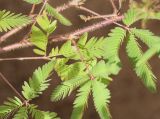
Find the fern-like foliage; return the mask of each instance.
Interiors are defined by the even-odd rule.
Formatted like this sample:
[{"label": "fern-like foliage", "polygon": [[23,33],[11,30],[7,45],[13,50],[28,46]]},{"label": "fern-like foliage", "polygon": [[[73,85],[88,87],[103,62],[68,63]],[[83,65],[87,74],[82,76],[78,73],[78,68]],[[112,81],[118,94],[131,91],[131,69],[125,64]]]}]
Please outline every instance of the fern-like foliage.
[{"label": "fern-like foliage", "polygon": [[[89,60],[97,58],[101,58],[103,57],[106,50],[106,49],[105,45],[107,44],[106,41],[107,39],[103,37],[99,38],[93,37],[92,38],[88,40],[88,33],[84,33],[86,34],[83,34],[80,38],[77,43],[79,49],[81,53],[82,55],[83,53],[84,60]],[[61,55],[67,58],[76,60],[80,60],[81,58],[79,54],[77,54],[77,52],[76,47],[72,45],[71,41],[70,40],[65,43],[64,43],[60,49],[58,48],[53,48],[50,54],[50,56],[59,56]]]},{"label": "fern-like foliage", "polygon": [[108,36],[104,47],[105,51],[104,58],[109,60],[114,61],[116,60],[117,62],[119,59],[119,52],[120,46],[123,41],[125,36],[126,36],[126,31],[123,29],[119,27],[114,28],[113,31],[112,29],[110,34],[109,32],[109,38]]},{"label": "fern-like foliage", "polygon": [[118,64],[114,62],[109,62],[108,60],[107,64],[104,60],[100,60],[102,61],[96,62],[96,63],[92,68],[91,70],[91,74],[95,77],[102,79],[106,79],[113,80],[111,79],[110,79],[110,75],[117,75],[121,69],[121,68]]},{"label": "fern-like foliage", "polygon": [[28,119],[28,111],[27,107],[21,107],[17,112],[13,118],[14,119]]},{"label": "fern-like foliage", "polygon": [[[79,47],[81,52],[85,58],[86,60],[98,58],[102,58],[104,54],[104,46],[106,39],[102,37],[100,38],[93,37],[87,41],[87,36],[82,36],[78,42],[78,47]],[[83,34],[86,35],[88,34]]]},{"label": "fern-like foliage", "polygon": [[[77,98],[75,100],[74,105],[74,109],[71,116],[71,119],[81,119],[83,117],[84,109],[86,108],[89,96],[89,95],[91,92],[92,89],[93,98],[95,107],[97,111],[98,112],[101,119],[110,119],[110,115],[107,105],[109,102],[110,97],[110,93],[108,89],[106,89],[106,85],[100,82],[100,81],[95,80],[93,81],[89,81],[82,86],[78,91],[79,93],[77,94]],[[102,93],[99,92],[104,92]]]},{"label": "fern-like foliage", "polygon": [[60,119],[60,118],[56,116],[58,115],[54,112],[44,111],[42,111],[36,108],[38,107],[35,105],[30,105],[29,108],[29,113],[31,114],[32,118],[37,119]]},{"label": "fern-like foliage", "polygon": [[132,60],[135,67],[134,67],[137,74],[142,80],[146,87],[147,87],[151,90],[150,91],[154,92],[156,90],[155,79],[156,79],[150,68],[149,64],[147,63],[142,64],[138,66],[136,66],[137,61],[140,60],[141,56],[142,58],[142,51],[140,50],[138,42],[136,40],[135,36],[131,34],[130,33],[130,37],[127,45],[127,52],[130,59],[131,57],[131,61]]},{"label": "fern-like foliage", "polygon": [[46,55],[48,42],[48,38],[51,33],[56,29],[56,21],[50,21],[45,13],[42,14],[44,15],[42,15],[37,18],[37,22],[40,27],[39,29],[37,26],[33,26],[32,28],[31,39],[30,37],[30,42],[35,45],[38,49],[34,49],[34,52],[39,55]]},{"label": "fern-like foliage", "polygon": [[146,0],[142,0],[142,2],[132,1],[131,2],[130,7],[133,9],[142,13],[144,17],[143,16],[142,23],[142,27],[145,28],[146,28],[146,25],[149,20],[160,20],[160,15],[157,2],[159,1],[155,0],[151,0],[153,1]]},{"label": "fern-like foliage", "polygon": [[[101,119],[110,119],[111,117],[108,106],[110,102],[111,97],[110,92],[107,87],[112,80],[112,75],[117,75],[121,69],[121,61],[119,55],[119,51],[122,43],[125,42],[126,44],[126,51],[128,56],[131,61],[135,71],[137,75],[148,89],[153,92],[156,91],[156,78],[153,73],[149,64],[148,61],[152,56],[156,54],[160,54],[160,37],[153,34],[151,31],[142,29],[132,28],[130,26],[140,20],[146,20],[149,15],[142,10],[134,9],[134,7],[129,9],[124,15],[123,23],[126,26],[120,25],[111,30],[107,37],[99,37],[101,38],[93,37],[89,38],[88,33],[84,33],[78,40],[73,43],[74,39],[70,39],[63,43],[61,47],[57,46],[48,51],[51,48],[48,48],[49,43],[48,40],[50,36],[56,28],[57,21],[51,19],[56,19],[62,24],[68,26],[73,25],[70,21],[58,12],[57,10],[47,3],[44,9],[41,14],[37,16],[35,24],[33,24],[29,41],[36,47],[33,51],[38,55],[44,56],[50,60],[49,62],[38,68],[34,71],[32,76],[29,81],[25,81],[22,87],[22,94],[25,99],[23,103],[18,97],[10,98],[0,107],[0,118],[8,118],[13,117],[13,119],[26,119],[30,118],[37,119],[59,119],[56,113],[48,111],[43,111],[38,109],[38,106],[30,103],[33,99],[38,97],[47,89],[50,84],[48,78],[52,73],[53,69],[61,79],[62,82],[54,89],[51,95],[51,101],[55,102],[63,99],[71,94],[75,90],[77,90],[77,94],[74,103],[71,119],[82,119],[84,114],[85,109],[88,107],[88,100],[91,95],[94,103],[94,106]],[[30,18],[26,16],[20,14],[16,15],[4,10],[0,12],[0,31],[6,31],[16,27],[21,26],[30,22]],[[137,40],[141,40],[144,44],[148,46],[148,49],[144,54]],[[42,0],[23,0],[31,4],[38,4],[42,2]],[[82,4],[86,0],[74,0],[69,3],[73,5],[76,3]],[[160,16],[158,12],[155,14],[150,15],[149,19]],[[142,3],[147,3],[147,0],[142,0]],[[151,10],[147,9],[148,11],[153,12]]]},{"label": "fern-like foliage", "polygon": [[127,12],[127,14],[126,12],[123,20],[123,23],[128,26],[129,26],[138,21],[144,18],[145,16],[144,15],[146,14],[144,14],[138,10],[134,9],[129,9]]},{"label": "fern-like foliage", "polygon": [[[110,96],[110,92],[106,87],[106,85],[98,81],[94,80],[92,83],[92,87],[93,97],[94,103],[96,110],[98,113],[101,119],[110,119],[110,115],[108,111],[109,111],[107,106],[106,106],[109,102]],[[99,92],[104,92],[102,93]]]},{"label": "fern-like foliage", "polygon": [[28,100],[30,100],[39,96],[40,93],[41,95],[43,90],[44,91],[47,87],[48,89],[49,84],[47,79],[51,73],[54,68],[55,64],[56,64],[54,60],[51,61],[40,68],[39,66],[38,70],[37,68],[33,74],[33,76],[29,79],[29,83],[25,82],[24,83],[23,87],[22,85],[23,90],[22,93],[24,97]]},{"label": "fern-like foliage", "polygon": [[48,4],[46,4],[46,8],[45,6],[46,11],[48,14],[49,15],[53,17],[58,20],[61,24],[68,26],[71,26],[72,24],[69,20],[62,15],[54,8],[50,5]]},{"label": "fern-like foliage", "polygon": [[71,116],[71,119],[82,119],[84,111],[87,106],[89,95],[91,92],[91,83],[92,85],[91,81],[89,81],[81,87],[78,91],[77,96],[74,102],[74,109]]},{"label": "fern-like foliage", "polygon": [[[116,74],[120,70],[115,68],[116,66],[112,64],[105,63],[104,60],[98,62],[95,60],[91,62],[89,62],[87,63],[91,65],[88,66],[89,71],[84,71],[88,74],[86,75],[80,75],[80,74],[74,78],[63,82],[54,90],[51,96],[51,100],[54,101],[59,101],[60,99],[64,99],[65,97],[70,95],[73,90],[80,87],[80,88],[78,91],[77,97],[75,100],[74,105],[74,109],[71,116],[71,119],[81,119],[83,116],[84,110],[87,105],[87,100],[88,102],[89,95],[91,92],[92,91],[94,93],[93,96],[98,95],[97,93],[98,92],[104,92],[94,100],[95,102],[95,106],[101,118],[105,118],[109,119],[110,117],[110,115],[108,111],[107,103],[109,103],[109,101],[107,99],[111,98],[110,97],[106,88],[107,81],[109,81],[111,80],[110,75],[112,74]],[[90,76],[91,74],[93,78],[94,76],[94,81],[90,80]],[[103,102],[102,105],[98,103]],[[101,97],[103,94],[104,98]],[[109,68],[110,66],[110,70]],[[97,92],[95,92],[96,90]],[[103,84],[104,83],[106,84]]]},{"label": "fern-like foliage", "polygon": [[10,29],[14,28],[28,24],[31,22],[31,18],[30,18],[25,15],[12,13],[9,11],[4,10],[0,11],[0,32],[5,31],[12,30]]},{"label": "fern-like foliage", "polygon": [[[61,65],[57,65],[55,66],[55,70],[57,73],[61,78],[61,80],[67,80],[72,79],[78,76],[86,74],[85,73],[84,71],[85,69],[86,68],[84,63],[80,62],[77,62],[69,65],[65,64]],[[56,61],[59,63],[61,62],[59,62],[58,61],[59,59]],[[65,61],[63,60],[61,60],[60,58],[61,61]]]},{"label": "fern-like foliage", "polygon": [[141,29],[134,28],[130,30],[132,31],[131,32],[138,38],[143,42],[149,47],[151,47],[157,44],[160,44],[160,37],[154,35],[151,31],[143,29]]},{"label": "fern-like foliage", "polygon": [[44,111],[38,110],[36,105],[30,104],[27,105],[18,98],[16,97],[12,98],[8,98],[8,100],[4,102],[5,103],[1,106],[0,107],[0,119],[11,119],[9,118],[13,117],[13,119],[28,119],[30,116],[31,115],[33,119],[61,119],[59,118],[58,118],[56,113],[47,111]]},{"label": "fern-like foliage", "polygon": [[10,117],[12,113],[22,106],[23,104],[19,98],[15,97],[13,98],[8,98],[8,100],[4,102],[5,103],[1,106],[0,107],[0,118],[5,118]]},{"label": "fern-like foliage", "polygon": [[79,76],[77,77],[64,82],[60,85],[56,87],[56,88],[53,92],[51,96],[51,100],[53,101],[57,101],[61,99],[63,99],[67,96],[71,94],[72,91],[78,87],[86,82],[86,81],[90,78],[86,75],[82,76]]},{"label": "fern-like foliage", "polygon": [[149,49],[137,63],[137,65],[139,65],[143,63],[146,63],[151,57],[157,53],[159,53],[160,51],[160,46],[159,48],[160,44],[160,37],[156,36],[151,32],[149,30],[137,29],[135,28],[131,30],[133,34],[136,34],[134,35],[138,38],[149,47]]}]

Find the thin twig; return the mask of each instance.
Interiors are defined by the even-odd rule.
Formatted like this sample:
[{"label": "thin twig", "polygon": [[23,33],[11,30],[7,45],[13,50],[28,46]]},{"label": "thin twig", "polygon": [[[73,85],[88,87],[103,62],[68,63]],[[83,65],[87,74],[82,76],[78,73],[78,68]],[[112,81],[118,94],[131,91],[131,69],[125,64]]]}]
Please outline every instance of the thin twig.
[{"label": "thin twig", "polygon": [[110,2],[112,5],[114,14],[116,14],[118,11],[116,6],[113,0],[110,0]]},{"label": "thin twig", "polygon": [[[26,24],[26,25],[19,27],[15,28],[1,36],[0,39],[0,44],[5,41],[6,41],[6,39],[18,32],[24,28],[28,25],[30,24]],[[32,23],[31,21],[30,25]]]},{"label": "thin twig", "polygon": [[110,19],[107,19],[103,21],[97,23],[81,29],[79,30],[74,31],[76,32],[70,33],[74,36],[78,36],[86,32],[91,32],[104,27],[118,21],[121,21],[123,18],[123,16],[116,16],[118,17],[114,17]]},{"label": "thin twig", "polygon": [[33,14],[36,6],[36,4],[33,4],[30,12],[29,15],[30,16]]},{"label": "thin twig", "polygon": [[[97,16],[101,16],[100,14],[93,11],[89,9],[82,6],[77,6],[79,7],[75,7],[77,8],[92,14]],[[129,28],[121,24],[116,22],[117,21],[113,21],[113,24],[117,25],[127,30],[129,30]],[[110,19],[103,17],[102,17],[103,19],[108,20]],[[122,16],[123,16],[123,15],[122,14]],[[122,19],[123,19],[123,18],[122,17]]]},{"label": "thin twig", "polygon": [[97,16],[93,15],[95,16],[86,16],[80,15],[80,18],[86,22],[94,19],[106,18],[115,17],[117,15],[113,14],[108,14],[110,15],[105,15]]},{"label": "thin twig", "polygon": [[26,100],[22,97],[24,96],[21,96],[21,95],[12,85],[2,73],[0,71],[0,76],[3,81],[14,91],[16,95],[20,97],[24,102]]},{"label": "thin twig", "polygon": [[52,60],[48,57],[19,57],[17,58],[0,58],[0,61],[12,61],[16,60],[20,61],[29,60]]}]

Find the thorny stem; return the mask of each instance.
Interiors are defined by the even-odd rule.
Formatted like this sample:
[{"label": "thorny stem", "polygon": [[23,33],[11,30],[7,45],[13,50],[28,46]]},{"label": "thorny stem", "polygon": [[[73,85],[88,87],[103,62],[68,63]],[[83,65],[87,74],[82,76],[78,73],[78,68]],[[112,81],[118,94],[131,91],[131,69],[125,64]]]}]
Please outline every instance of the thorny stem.
[{"label": "thorny stem", "polygon": [[[104,20],[106,21],[102,21],[84,28],[80,29],[77,30],[66,34],[55,36],[53,38],[53,36],[49,38],[50,40],[50,42],[55,42],[66,41],[70,35],[74,36],[78,36],[81,35],[86,32],[91,32],[106,26],[113,23],[113,22],[117,21],[121,21],[123,18],[123,16],[119,16],[117,17],[113,17],[115,18]],[[24,48],[29,47],[34,45],[29,42],[26,41],[28,40],[23,41],[25,42],[17,43],[4,47],[0,49],[0,53],[4,53],[14,50],[22,48]]]},{"label": "thorny stem", "polygon": [[[101,15],[89,9],[82,6],[77,6],[79,7],[75,7],[77,8],[92,14],[100,17]],[[129,31],[129,28],[128,27],[114,21],[113,20],[113,24],[117,25]],[[103,17],[102,16],[103,19],[108,20],[110,19]],[[114,18],[114,17],[113,16],[113,18]]]},{"label": "thorny stem", "polygon": [[83,16],[80,16],[82,20],[86,21],[85,22],[89,21],[93,19],[106,18],[115,17],[117,15],[113,14],[108,14],[110,15],[105,15],[97,16],[93,15],[95,16],[84,16],[84,19]]},{"label": "thorny stem", "polygon": [[118,21],[121,21],[123,18],[123,16],[116,16],[118,17],[114,17],[111,19],[105,19],[105,20],[92,25],[81,29],[79,30],[77,30],[71,34],[74,36],[78,36],[86,32],[91,32],[104,27]]},{"label": "thorny stem", "polygon": [[1,72],[0,71],[0,76],[3,81],[15,92],[15,95],[16,93],[18,97],[19,96],[24,102],[25,100],[21,95],[13,86]]}]

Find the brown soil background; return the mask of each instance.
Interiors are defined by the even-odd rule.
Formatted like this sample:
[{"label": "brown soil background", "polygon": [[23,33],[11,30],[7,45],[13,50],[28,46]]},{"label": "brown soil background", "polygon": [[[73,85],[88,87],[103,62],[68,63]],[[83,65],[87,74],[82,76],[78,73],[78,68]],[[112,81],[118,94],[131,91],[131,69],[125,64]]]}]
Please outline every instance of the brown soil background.
[{"label": "brown soil background", "polygon": [[[133,71],[127,57],[125,50],[123,45],[120,54],[122,60],[123,66],[123,70],[120,71],[119,75],[114,77],[114,81],[111,83],[110,87],[112,97],[111,100],[110,109],[113,119],[160,119],[160,81],[157,79],[158,88],[158,92],[154,94],[150,93],[143,85],[140,80]],[[0,70],[19,91],[21,91],[21,86],[24,80],[28,80],[29,76],[31,76],[34,69],[45,62],[37,60],[38,61],[12,61],[0,62]],[[69,119],[72,109],[72,103],[76,94],[74,94],[64,100],[57,103],[53,103],[48,101],[52,90],[60,81],[56,74],[51,78],[53,79],[52,84],[48,90],[39,98],[34,100],[33,103],[39,104],[40,109],[48,110],[57,112],[59,116],[63,119]],[[79,19],[78,14],[83,14],[87,15],[87,13],[81,11],[73,8],[65,11],[63,13],[66,17],[70,18],[74,25],[71,27],[66,28],[66,27],[59,25],[59,29],[55,33],[60,34],[94,23],[96,21],[92,21],[89,23],[85,23]],[[16,13],[21,13],[28,14],[30,10],[31,6],[21,0],[0,0],[0,10],[6,9],[12,11]],[[101,14],[107,14],[112,12],[112,9],[109,0],[88,0],[85,6]],[[5,54],[0,54],[0,57],[14,57],[31,56],[35,56],[32,52],[32,47],[27,49],[19,50],[15,51]],[[9,87],[5,83],[0,80],[0,105],[7,97],[11,97],[15,95]],[[89,109],[85,113],[84,119],[99,119],[98,115],[92,105],[93,105],[92,100],[89,100]],[[160,79],[160,74],[159,69],[160,65],[160,61],[156,56],[150,60],[151,65],[156,76]],[[90,36],[102,36],[102,35],[106,36],[108,32],[113,27],[112,25],[96,31],[90,34]],[[152,31],[158,35],[160,28],[159,29],[160,22],[156,21],[148,22],[148,27]],[[23,35],[29,29],[25,29],[27,30],[22,31],[10,38],[9,37],[10,41],[4,44],[5,45],[18,41],[19,42]],[[62,4],[68,0],[50,0],[53,6],[57,6]],[[147,48],[143,45],[145,50]]]}]

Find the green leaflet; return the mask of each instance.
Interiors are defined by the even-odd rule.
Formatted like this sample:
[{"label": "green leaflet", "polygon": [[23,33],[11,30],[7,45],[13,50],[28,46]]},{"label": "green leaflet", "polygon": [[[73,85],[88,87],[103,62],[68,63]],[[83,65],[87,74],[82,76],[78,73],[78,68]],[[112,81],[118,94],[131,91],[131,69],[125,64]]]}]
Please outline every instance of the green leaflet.
[{"label": "green leaflet", "polygon": [[71,41],[69,41],[71,40],[67,41],[62,45],[60,49],[58,47],[54,48],[53,47],[49,55],[51,57],[59,56],[63,56],[70,59],[79,59],[79,56],[77,55],[75,50],[73,46],[72,45]]},{"label": "green leaflet", "polygon": [[105,42],[104,49],[105,50],[104,54],[104,58],[112,61],[117,61],[118,63],[119,57],[119,50],[120,46],[123,41],[125,36],[126,36],[126,31],[123,29],[119,27],[114,28],[113,31],[112,29],[110,34],[109,32],[109,37],[107,37]]},{"label": "green leaflet", "polygon": [[63,99],[67,96],[70,95],[72,91],[78,87],[86,82],[89,78],[87,75],[81,75],[83,76],[78,76],[74,78],[67,81],[61,82],[63,83],[59,85],[59,87],[58,85],[54,91],[53,89],[53,92],[51,96],[51,100],[54,101],[60,101],[58,100]]},{"label": "green leaflet", "polygon": [[84,63],[82,62],[78,62],[68,65],[66,65],[66,64],[58,66],[58,64],[55,68],[55,70],[59,76],[60,76],[62,81],[65,80],[73,79],[74,78],[78,76],[83,75],[85,74],[84,70],[86,67]]},{"label": "green leaflet", "polygon": [[145,18],[145,14],[142,12],[136,9],[131,8],[131,9],[128,10],[127,13],[126,12],[124,16],[123,23],[128,26],[129,26],[138,21],[144,18]]},{"label": "green leaflet", "polygon": [[44,0],[22,0],[31,4],[39,4]]},{"label": "green leaflet", "polygon": [[153,47],[147,50],[140,59],[137,63],[136,66],[140,66],[142,64],[148,63],[147,62],[151,57],[157,53],[157,50],[160,51],[160,45],[157,45],[157,47]]},{"label": "green leaflet", "polygon": [[22,87],[23,91],[22,92],[23,96],[28,100],[30,100],[37,97],[41,94],[42,94],[42,90],[43,92],[47,87],[48,89],[49,84],[47,79],[52,71],[56,63],[55,61],[50,61],[50,62],[42,66],[42,68],[39,67],[39,68],[34,71],[36,72],[34,72],[32,77],[29,79],[29,83],[25,82],[24,81],[24,85]]},{"label": "green leaflet", "polygon": [[87,41],[88,37],[88,33],[84,33],[80,38],[78,41],[78,43],[77,43],[80,48],[82,47],[82,49],[85,45]]},{"label": "green leaflet", "polygon": [[1,106],[0,107],[0,118],[3,117],[8,117],[6,116],[10,115],[11,112],[12,114],[12,112],[17,110],[18,108],[22,106],[22,103],[20,99],[16,97],[12,98],[8,98],[8,100],[4,102],[5,103]]},{"label": "green leaflet", "polygon": [[104,51],[103,47],[105,42],[105,38],[102,37],[98,39],[99,38],[92,37],[94,38],[89,39],[88,42],[87,41],[84,47],[83,47],[81,51],[84,56],[86,60],[98,58],[101,58],[103,56],[104,52]]},{"label": "green leaflet", "polygon": [[[87,33],[86,33],[82,35],[78,41],[77,46],[78,44],[79,51],[80,49],[81,54],[83,54],[84,60],[89,60],[97,58],[102,58],[105,52],[104,52],[106,48],[104,47],[106,42],[106,39],[102,37],[100,38],[96,38],[94,37],[88,40],[88,43],[87,40],[87,35],[88,37]],[[75,46],[73,46],[70,40],[69,40],[65,42],[60,49],[57,47],[52,49],[52,50],[49,55],[50,56],[52,57],[57,56],[61,56],[61,55],[67,58],[76,60],[80,60],[80,56],[77,52],[77,50]]]},{"label": "green leaflet", "polygon": [[43,15],[38,17],[37,20],[38,25],[48,34],[46,35],[50,35],[56,28],[56,26],[57,22],[55,21],[53,21],[53,22],[49,20],[45,12],[44,11]]},{"label": "green leaflet", "polygon": [[[76,51],[72,45],[71,40],[68,41],[62,45],[61,50],[60,48],[59,53],[65,57],[72,59],[73,58],[77,58],[77,56]],[[79,58],[79,57],[78,56],[78,58]]]},{"label": "green leaflet", "polygon": [[28,111],[27,107],[23,107],[19,108],[19,109],[14,116],[13,119],[28,119]]},{"label": "green leaflet", "polygon": [[72,112],[71,119],[82,119],[84,111],[87,106],[89,95],[91,91],[91,83],[92,85],[91,81],[89,81],[83,85],[78,91],[77,96],[74,102],[74,108]]},{"label": "green leaflet", "polygon": [[149,47],[153,47],[151,46],[155,45],[159,44],[160,46],[160,37],[154,35],[151,31],[143,29],[140,29],[135,28],[131,29],[131,32],[138,38],[143,42]]},{"label": "green leaflet", "polygon": [[29,108],[29,113],[31,114],[32,118],[37,119],[61,119],[59,118],[58,118],[56,113],[55,112],[43,111],[37,109],[37,106],[33,105],[30,105]]},{"label": "green leaflet", "polygon": [[31,23],[31,18],[30,18],[25,15],[12,13],[10,11],[2,10],[4,11],[0,11],[0,32],[5,31],[5,32],[14,28],[26,25],[30,23]]},{"label": "green leaflet", "polygon": [[132,31],[131,32],[144,43],[150,48],[146,51],[146,52],[137,63],[137,66],[143,63],[143,64],[147,62],[151,57],[157,53],[159,53],[160,51],[160,46],[159,48],[160,44],[160,37],[156,36],[151,32],[149,30],[139,29],[134,28],[130,30]]},{"label": "green leaflet", "polygon": [[72,24],[69,20],[62,15],[54,8],[50,5],[48,4],[47,3],[45,8],[47,13],[51,16],[58,20],[61,24],[68,26],[71,26]]},{"label": "green leaflet", "polygon": [[119,67],[117,63],[111,62],[113,63],[109,62],[105,63],[105,62],[106,61],[102,60],[100,61],[92,68],[91,73],[91,74],[97,78],[102,78],[111,80],[110,79],[112,78],[108,77],[112,74],[117,75],[121,68],[120,65]]},{"label": "green leaflet", "polygon": [[104,54],[104,47],[106,40],[106,39],[102,37],[100,38],[93,37],[87,41],[88,35],[88,33],[86,33],[82,35],[78,41],[78,42],[77,44],[80,50],[81,54],[83,54],[83,56],[85,60],[89,60],[97,58],[102,58],[102,57]]},{"label": "green leaflet", "polygon": [[56,113],[47,111],[42,111],[37,109],[37,106],[32,104],[26,105],[23,103],[22,103],[20,99],[16,97],[12,98],[8,98],[8,100],[4,102],[5,103],[1,106],[0,107],[0,118],[3,119],[8,119],[12,117],[13,115],[13,119],[27,119],[31,116],[30,115],[34,118],[32,119],[61,119],[59,118],[58,118]]},{"label": "green leaflet", "polygon": [[147,62],[144,64],[142,64],[138,66],[136,66],[136,64],[140,59],[142,56],[142,52],[139,47],[139,45],[136,40],[134,36],[135,35],[130,34],[129,40],[127,46],[127,53],[130,59],[133,61],[134,69],[137,74],[142,80],[144,84],[150,91],[154,92],[156,89],[155,80],[156,78],[152,72],[148,63]]},{"label": "green leaflet", "polygon": [[99,81],[95,80],[92,82],[92,89],[93,97],[94,105],[96,109],[96,110],[98,113],[101,119],[110,119],[110,115],[107,105],[110,101],[109,100],[111,96],[110,95],[110,91],[105,87],[107,86]]},{"label": "green leaflet", "polygon": [[42,49],[39,51],[43,52],[43,55],[45,55],[46,49],[48,42],[48,38],[38,27],[34,26],[32,28],[32,32],[30,41],[37,47],[40,48],[36,50]]},{"label": "green leaflet", "polygon": [[41,55],[46,55],[48,42],[48,38],[51,33],[56,29],[56,23],[58,22],[54,21],[52,22],[50,21],[45,13],[42,14],[44,15],[42,15],[37,18],[37,22],[40,27],[39,29],[37,26],[33,26],[32,28],[32,32],[30,38],[30,42],[35,45],[38,49],[35,49],[33,50],[36,54]]}]

